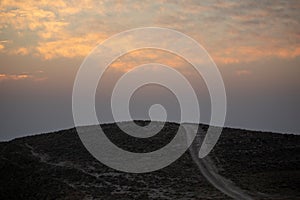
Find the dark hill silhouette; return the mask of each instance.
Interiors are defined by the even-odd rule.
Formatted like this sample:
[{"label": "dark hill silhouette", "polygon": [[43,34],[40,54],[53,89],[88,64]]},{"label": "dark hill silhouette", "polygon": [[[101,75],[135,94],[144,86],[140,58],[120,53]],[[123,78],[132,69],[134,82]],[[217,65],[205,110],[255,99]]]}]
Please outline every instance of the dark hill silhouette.
[{"label": "dark hill silhouette", "polygon": [[[197,159],[196,153],[199,146],[197,138],[191,148],[179,159],[167,167],[151,173],[137,174],[119,172],[104,165],[92,157],[87,151],[81,142],[74,128],[56,132],[15,139],[11,141],[0,143],[0,199],[145,199],[230,199],[234,197],[238,199],[300,199],[300,136],[251,131],[237,129],[225,128],[218,143],[209,156],[201,160]],[[114,124],[107,124],[101,125],[105,132],[113,142],[125,149],[138,152],[146,152],[162,147],[171,140],[178,127],[177,123],[167,123],[159,134],[149,139],[136,139],[128,137]],[[206,130],[207,126],[199,125],[200,130]],[[227,196],[213,186],[214,185],[227,194]],[[142,125],[147,122],[139,121]]]}]

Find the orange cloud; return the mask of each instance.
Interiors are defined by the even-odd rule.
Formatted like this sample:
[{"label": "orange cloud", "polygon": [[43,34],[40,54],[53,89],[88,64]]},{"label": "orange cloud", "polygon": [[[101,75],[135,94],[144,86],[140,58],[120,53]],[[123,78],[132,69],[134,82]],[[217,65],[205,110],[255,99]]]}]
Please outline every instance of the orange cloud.
[{"label": "orange cloud", "polygon": [[278,49],[276,53],[279,57],[284,58],[293,58],[299,56],[300,56],[300,47],[292,49]]},{"label": "orange cloud", "polygon": [[[151,49],[141,49],[143,50],[139,50],[133,51],[124,55],[120,57],[109,66],[120,71],[127,72],[140,65],[151,63],[158,63],[166,65],[174,68],[180,72],[185,75],[190,75],[192,66],[186,61],[182,58],[173,54],[172,53],[161,50]],[[153,70],[158,70],[160,69],[153,68]]]},{"label": "orange cloud", "polygon": [[24,47],[21,47],[15,50],[10,51],[10,54],[19,55],[28,55],[29,53],[29,49]]},{"label": "orange cloud", "polygon": [[230,64],[235,63],[239,63],[240,61],[236,58],[229,57],[225,57],[219,56],[221,57],[215,56],[217,57],[213,57],[215,62],[217,63]]},{"label": "orange cloud", "polygon": [[[245,2],[215,1],[201,1],[189,0],[184,3],[161,1],[154,2],[150,1],[142,3],[133,1],[130,5],[122,2],[112,3],[108,1],[80,0],[69,1],[61,0],[54,1],[42,0],[38,1],[32,0],[25,1],[3,0],[0,3],[1,10],[0,15],[0,33],[5,32],[5,38],[11,32],[13,45],[0,44],[0,51],[8,54],[25,55],[31,54],[48,59],[63,57],[70,58],[86,56],[92,48],[96,46],[96,42],[126,29],[144,26],[157,26],[176,29],[196,39],[208,49],[215,61],[222,64],[249,62],[268,57],[275,57],[290,59],[300,56],[299,43],[299,34],[296,28],[285,28],[287,23],[291,27],[298,27],[300,13],[293,10],[300,5],[297,1],[290,4],[279,4],[275,2],[275,7],[283,8],[280,17],[277,11],[270,7],[263,9],[266,3],[257,1],[258,6],[253,6],[253,3]],[[156,58],[156,54],[149,54],[147,58]],[[167,39],[162,37],[162,42]],[[124,45],[130,45],[130,41]],[[168,61],[176,63],[178,61]],[[240,10],[240,12],[233,11]]]},{"label": "orange cloud", "polygon": [[240,70],[236,71],[236,74],[239,76],[247,76],[252,74],[252,72],[248,70]]},{"label": "orange cloud", "polygon": [[46,42],[40,42],[36,48],[37,51],[39,56],[43,57],[45,59],[51,59],[61,57],[73,58],[76,57],[83,57],[87,56],[90,51],[96,46],[98,41],[106,37],[106,36],[98,34],[88,34],[81,37],[71,37],[54,41]]},{"label": "orange cloud", "polygon": [[276,57],[284,59],[291,59],[300,56],[300,48],[288,48],[280,47],[282,48],[272,47],[267,47],[263,48],[247,46],[242,46],[238,47],[234,47],[228,48],[223,50],[219,49],[218,52],[213,51],[212,56],[215,61],[220,64],[229,64],[236,63],[251,62],[260,59],[268,58],[272,57]]},{"label": "orange cloud", "polygon": [[9,80],[22,80],[31,78],[31,77],[30,75],[22,74],[17,75],[15,74],[0,74],[0,81]]},{"label": "orange cloud", "polygon": [[4,73],[0,74],[0,82],[3,81],[12,81],[27,80],[38,81],[42,81],[47,79],[47,77],[42,76],[43,71],[39,71],[30,73],[12,74],[6,74]]}]

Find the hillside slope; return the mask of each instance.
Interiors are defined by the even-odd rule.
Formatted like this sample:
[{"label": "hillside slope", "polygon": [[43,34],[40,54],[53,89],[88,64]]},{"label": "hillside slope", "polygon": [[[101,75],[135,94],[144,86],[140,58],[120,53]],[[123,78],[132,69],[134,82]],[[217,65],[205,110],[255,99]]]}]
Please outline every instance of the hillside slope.
[{"label": "hillside slope", "polygon": [[[0,199],[232,199],[212,186],[214,185],[226,193],[236,198],[243,199],[300,199],[300,136],[268,133],[225,128],[216,146],[209,156],[201,160],[195,156],[199,145],[196,140],[190,149],[179,159],[168,167],[151,173],[135,174],[120,172],[105,166],[90,155],[81,142],[75,129],[64,130],[56,132],[20,138],[7,142],[0,143]],[[115,124],[108,124],[102,125],[103,130],[114,143],[125,149],[138,152],[146,152],[162,147],[171,140],[178,127],[176,123],[167,123],[160,133],[149,139],[136,139],[124,134]],[[199,124],[200,131],[205,131],[207,127]]]}]

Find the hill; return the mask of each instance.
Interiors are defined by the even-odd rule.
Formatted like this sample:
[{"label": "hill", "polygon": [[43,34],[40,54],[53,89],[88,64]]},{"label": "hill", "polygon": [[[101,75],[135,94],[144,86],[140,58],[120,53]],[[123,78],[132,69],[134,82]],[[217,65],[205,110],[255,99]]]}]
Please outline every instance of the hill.
[{"label": "hill", "polygon": [[[0,142],[0,199],[232,199],[231,197],[238,199],[300,199],[300,136],[284,134],[280,134],[225,128],[217,144],[211,153],[204,159],[198,159],[196,155],[199,147],[202,134],[207,129],[207,125],[199,125],[199,135],[187,152],[171,165],[155,172],[140,174],[126,173],[114,170],[104,165],[91,156],[80,141],[75,128],[56,132],[20,138],[7,142]],[[175,123],[166,123],[160,133],[148,139],[133,138],[125,134],[114,124],[105,124],[101,126],[109,138],[117,145],[127,150],[138,152],[147,152],[162,147],[172,139],[179,125]],[[144,126],[147,122],[139,121]]]}]

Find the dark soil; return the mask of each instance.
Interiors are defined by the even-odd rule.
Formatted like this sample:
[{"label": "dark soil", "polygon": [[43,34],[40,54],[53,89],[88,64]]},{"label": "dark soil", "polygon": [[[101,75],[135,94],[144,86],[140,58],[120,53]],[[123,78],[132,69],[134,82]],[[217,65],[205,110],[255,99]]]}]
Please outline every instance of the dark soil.
[{"label": "dark soil", "polygon": [[[196,155],[199,148],[200,139],[196,140],[188,151],[172,164],[155,172],[139,174],[121,172],[107,167],[92,157],[87,151],[81,142],[77,134],[76,129],[72,129],[15,139],[9,142],[0,142],[0,199],[103,199],[216,199],[232,199],[231,196],[240,199],[300,199],[300,136],[251,131],[225,128],[218,143],[206,159],[198,159]],[[147,139],[137,139],[125,134],[114,124],[105,124],[101,126],[109,138],[120,147],[129,151],[140,152],[148,152],[162,147],[173,139],[179,125],[174,123],[167,123],[159,134]],[[199,134],[196,138],[201,138],[202,133],[208,128],[204,125],[199,125]],[[146,122],[137,122],[142,125]]]}]

